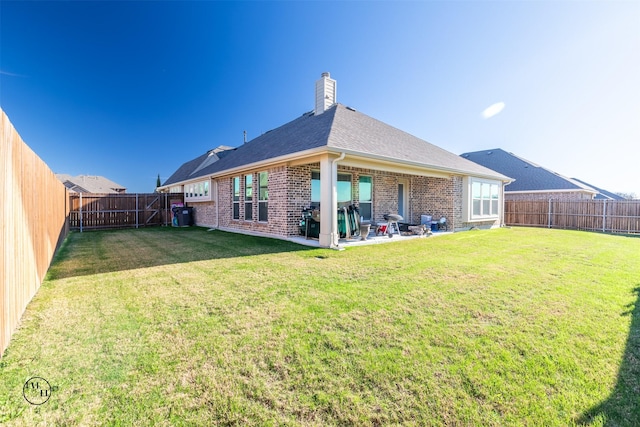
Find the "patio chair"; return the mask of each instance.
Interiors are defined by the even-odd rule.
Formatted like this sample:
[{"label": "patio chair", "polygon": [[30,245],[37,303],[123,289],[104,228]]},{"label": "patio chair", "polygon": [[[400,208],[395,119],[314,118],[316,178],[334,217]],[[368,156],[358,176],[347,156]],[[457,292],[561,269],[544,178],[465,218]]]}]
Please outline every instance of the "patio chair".
[{"label": "patio chair", "polygon": [[438,230],[444,230],[448,231],[449,228],[448,223],[446,217],[441,217],[439,221],[438,222]]}]

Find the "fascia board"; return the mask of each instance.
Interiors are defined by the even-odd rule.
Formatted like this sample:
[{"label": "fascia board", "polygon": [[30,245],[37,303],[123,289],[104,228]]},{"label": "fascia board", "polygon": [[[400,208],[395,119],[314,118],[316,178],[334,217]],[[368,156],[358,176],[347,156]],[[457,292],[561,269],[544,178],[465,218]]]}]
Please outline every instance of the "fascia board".
[{"label": "fascia board", "polygon": [[[403,160],[391,159],[383,156],[342,149],[330,149],[329,151],[338,154],[343,153],[358,158],[368,159],[388,164],[397,165],[401,165],[409,167],[415,170],[420,170],[426,172],[430,172],[433,174],[439,174],[443,177],[449,177],[453,175],[470,176],[495,180],[505,182],[511,182],[513,179],[500,174],[490,175],[452,168],[447,168],[433,165],[429,165],[422,163]],[[345,164],[345,161],[341,161],[340,164]]]}]

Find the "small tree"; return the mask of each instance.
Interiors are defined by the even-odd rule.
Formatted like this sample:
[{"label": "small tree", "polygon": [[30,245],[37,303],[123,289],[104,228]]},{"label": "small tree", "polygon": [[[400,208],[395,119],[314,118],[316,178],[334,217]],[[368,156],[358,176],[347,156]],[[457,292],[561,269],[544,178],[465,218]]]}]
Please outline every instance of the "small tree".
[{"label": "small tree", "polygon": [[621,192],[614,193],[628,200],[635,200],[636,198],[636,194],[632,192],[631,193]]},{"label": "small tree", "polygon": [[161,186],[161,181],[160,176],[158,173],[156,184],[156,190],[157,192],[157,188]]}]

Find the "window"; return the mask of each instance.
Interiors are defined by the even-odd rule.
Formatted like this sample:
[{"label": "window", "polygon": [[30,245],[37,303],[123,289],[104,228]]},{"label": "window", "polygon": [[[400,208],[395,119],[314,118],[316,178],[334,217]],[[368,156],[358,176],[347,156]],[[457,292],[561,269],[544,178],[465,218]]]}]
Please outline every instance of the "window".
[{"label": "window", "polygon": [[258,211],[258,221],[268,221],[268,172],[259,172]]},{"label": "window", "polygon": [[312,171],[311,176],[311,204],[319,207],[320,203],[320,171]]},{"label": "window", "polygon": [[[344,206],[352,204],[352,199],[351,174],[339,173],[337,177],[337,198],[338,204]],[[320,204],[321,193],[320,186],[320,171],[312,171],[311,180],[311,204],[319,208]]]},{"label": "window", "polygon": [[473,179],[471,184],[472,208],[472,218],[481,217],[494,217],[498,215],[499,205],[499,186],[497,183],[474,180]]},{"label": "window", "polygon": [[338,180],[337,185],[337,196],[339,204],[348,205],[352,203],[352,193],[351,178],[352,178],[350,174],[341,174],[339,173],[337,177]]},{"label": "window", "polygon": [[232,203],[233,207],[232,218],[238,221],[239,217],[239,212],[240,190],[240,177],[234,177],[232,180]]},{"label": "window", "polygon": [[372,176],[360,176],[359,181],[359,206],[360,214],[364,220],[370,221],[372,218]]},{"label": "window", "polygon": [[210,186],[210,180],[208,179],[206,180],[188,184],[184,185],[184,191],[185,201],[211,201]]},{"label": "window", "polygon": [[253,178],[253,175],[245,175],[245,197],[244,195],[245,204],[244,202],[245,212],[244,219],[248,221],[253,220],[253,214],[252,210],[253,204],[253,186],[252,182]]}]

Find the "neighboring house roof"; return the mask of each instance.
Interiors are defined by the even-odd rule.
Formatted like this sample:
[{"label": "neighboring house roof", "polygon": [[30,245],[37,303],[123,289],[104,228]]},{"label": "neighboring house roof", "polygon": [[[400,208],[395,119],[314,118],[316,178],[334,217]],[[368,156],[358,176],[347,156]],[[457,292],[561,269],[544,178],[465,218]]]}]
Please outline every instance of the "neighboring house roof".
[{"label": "neighboring house roof", "polygon": [[338,153],[342,152],[361,157],[407,165],[412,165],[443,172],[486,177],[509,182],[509,177],[463,158],[443,149],[341,104],[336,104],[320,114],[308,113],[282,126],[268,132],[234,149],[221,150],[216,153],[217,159],[202,167],[203,163],[212,157],[212,150],[182,165],[162,186],[167,186],[203,176],[214,175],[225,171],[287,156],[297,154],[303,155],[322,150]]},{"label": "neighboring house roof", "polygon": [[74,177],[67,174],[56,174],[56,176],[70,191],[78,193],[96,193],[100,194],[109,193],[122,193],[126,191],[126,188],[104,177],[100,176],[81,175]]},{"label": "neighboring house roof", "polygon": [[576,178],[572,178],[572,180],[576,181],[582,184],[590,187],[599,192],[598,193],[595,198],[597,199],[618,200],[626,200],[625,198],[617,194],[608,191],[585,182]]},{"label": "neighboring house roof", "polygon": [[565,177],[559,174],[513,154],[500,149],[493,149],[460,154],[462,157],[516,179],[505,187],[505,192],[524,192],[557,191],[561,190],[566,191],[585,192],[594,194],[598,192],[590,187],[570,178]]}]

